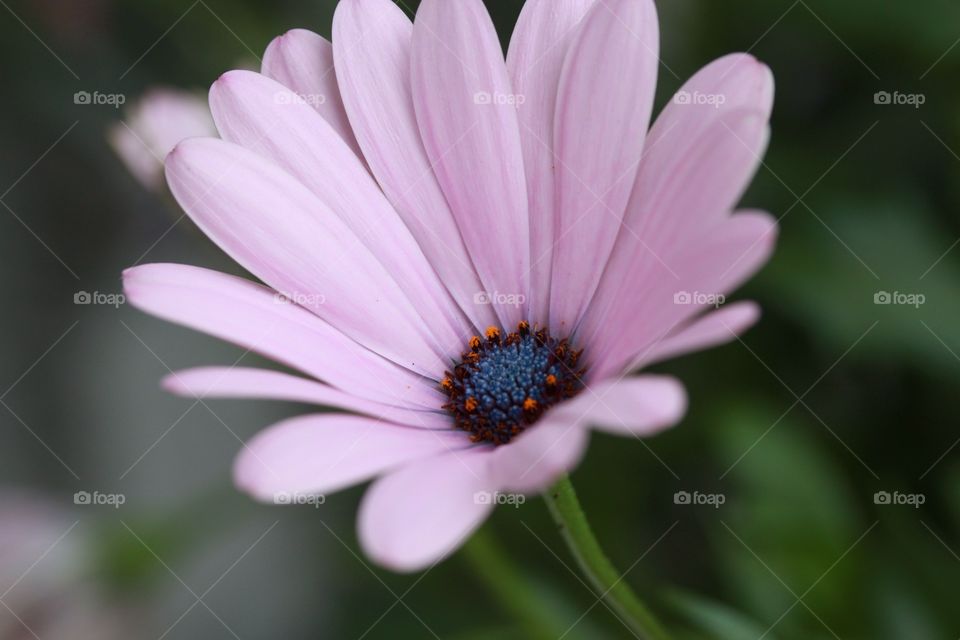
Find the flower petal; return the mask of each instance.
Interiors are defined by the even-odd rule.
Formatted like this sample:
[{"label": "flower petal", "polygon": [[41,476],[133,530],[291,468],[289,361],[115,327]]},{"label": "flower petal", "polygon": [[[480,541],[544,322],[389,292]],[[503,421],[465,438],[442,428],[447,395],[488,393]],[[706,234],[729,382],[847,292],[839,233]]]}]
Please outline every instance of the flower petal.
[{"label": "flower petal", "polygon": [[707,313],[672,332],[660,342],[653,345],[631,365],[629,369],[638,369],[651,364],[731,342],[757,322],[761,314],[760,308],[756,303],[747,301],[735,303]]},{"label": "flower petal", "polygon": [[[769,118],[773,107],[774,91],[774,78],[769,68],[751,55],[744,53],[735,53],[718,58],[697,71],[676,93],[660,114],[650,132],[648,152],[661,158],[683,156],[691,144],[695,144],[702,132],[727,113],[744,109],[759,111],[765,118]],[[651,156],[650,160],[644,159],[644,165],[660,166],[671,163],[667,161],[655,161]],[[658,143],[665,137],[670,138],[661,148]]]},{"label": "flower petal", "polygon": [[657,278],[650,278],[648,286],[625,300],[617,315],[610,317],[611,326],[628,326],[642,318],[642,330],[603,333],[588,355],[591,380],[601,380],[622,370],[652,345],[662,340],[685,322],[711,306],[715,306],[750,277],[769,259],[775,244],[777,233],[777,221],[764,212],[749,211],[737,213],[676,254],[671,263],[678,267],[674,277],[664,272]]},{"label": "flower petal", "polygon": [[671,376],[645,375],[603,382],[589,387],[573,400],[557,407],[557,412],[601,430],[618,435],[651,436],[677,423],[686,412],[687,396],[682,384]]},{"label": "flower petal", "polygon": [[339,137],[313,109],[284,87],[264,76],[248,71],[233,71],[225,74],[210,88],[211,109],[222,137],[267,157],[310,189],[363,243],[393,277],[410,299],[424,323],[429,325],[442,353],[456,355],[474,332],[450,297],[409,231],[369,174]]},{"label": "flower petal", "polygon": [[183,142],[167,157],[167,178],[174,196],[198,226],[240,264],[281,293],[310,310],[368,348],[405,367],[438,380],[447,366],[444,355],[439,351],[410,301],[398,290],[395,281],[353,232],[305,187],[269,161],[237,145],[214,139],[194,139]]},{"label": "flower petal", "polygon": [[306,29],[293,29],[274,39],[268,46],[264,54],[261,69],[264,75],[277,81],[298,94],[326,120],[359,159],[363,157],[353,133],[340,95],[335,72],[332,46],[326,39]]},{"label": "flower petal", "polygon": [[178,395],[202,399],[214,397],[283,400],[331,407],[365,414],[372,417],[413,427],[443,430],[452,428],[450,417],[437,411],[411,410],[388,405],[360,397],[312,380],[277,371],[240,367],[200,367],[174,372],[163,379],[162,386],[168,391]]},{"label": "flower petal", "polygon": [[[609,327],[636,319],[636,300],[648,290],[670,284],[675,290],[695,291],[683,282],[682,273],[687,266],[681,256],[689,253],[688,248],[716,229],[720,229],[758,167],[769,133],[766,116],[762,111],[738,109],[724,114],[703,129],[682,157],[666,157],[658,154],[661,145],[647,150],[623,226],[603,279],[577,335],[583,344],[592,344]],[[656,180],[646,178],[651,172],[660,178]],[[651,328],[644,317],[643,327]],[[665,169],[662,163],[670,161]]]},{"label": "flower petal", "polygon": [[528,0],[524,5],[512,36],[506,62],[514,91],[519,98],[517,107],[529,202],[531,252],[530,321],[542,325],[548,324],[550,283],[555,235],[555,183],[554,128],[557,97],[563,63],[580,21],[596,0]]},{"label": "flower petal", "polygon": [[342,0],[337,6],[333,23],[333,47],[337,73],[346,110],[370,168],[386,196],[402,218],[451,294],[476,327],[482,329],[497,322],[491,306],[475,304],[474,295],[483,289],[454,218],[432,169],[421,139],[414,111],[410,85],[410,54],[413,26],[401,9],[392,0]]},{"label": "flower petal", "polygon": [[418,11],[414,27],[411,68],[414,105],[422,138],[434,171],[453,212],[475,266],[489,293],[496,294],[494,309],[504,327],[513,327],[525,316],[530,260],[529,230],[526,187],[516,108],[509,99],[512,91],[497,35],[481,0],[423,0]]},{"label": "flower petal", "polygon": [[280,422],[258,433],[237,457],[234,468],[234,481],[238,487],[261,501],[274,501],[282,493],[312,495],[334,492],[364,481],[404,464],[471,445],[462,433],[409,428],[365,417],[334,414],[301,416]]},{"label": "flower petal", "polygon": [[435,408],[444,402],[444,396],[423,378],[371,352],[308,311],[281,298],[272,290],[242,278],[192,266],[169,264],[150,264],[127,269],[123,274],[124,292],[128,302],[141,310],[228,341],[299,370],[346,392],[394,406]]},{"label": "flower petal", "polygon": [[589,432],[580,415],[558,411],[559,407],[546,415],[532,427],[512,440],[509,444],[498,447],[491,455],[491,475],[503,490],[525,493],[535,493],[546,489],[563,474],[573,469],[579,462],[587,448]]},{"label": "flower petal", "polygon": [[447,453],[406,466],[376,481],[364,497],[358,516],[358,527],[360,542],[366,554],[379,564],[395,571],[410,572],[425,569],[455,551],[487,517],[493,508],[492,501],[479,497],[483,493],[490,494],[496,490],[487,471],[489,448],[477,449]]},{"label": "flower petal", "polygon": [[163,173],[163,161],[168,153],[182,140],[191,137],[215,135],[216,130],[207,105],[201,97],[192,93],[166,88],[148,90],[128,111],[124,121],[111,127],[108,133],[108,140],[115,151],[135,177],[149,189],[161,190],[164,186]]},{"label": "flower petal", "polygon": [[555,125],[557,226],[550,301],[550,325],[566,335],[574,330],[594,293],[615,242],[636,175],[651,114],[656,85],[660,34],[653,0],[603,0],[590,10],[568,52],[560,80]]},{"label": "flower petal", "polygon": [[[748,54],[732,54],[714,61],[693,75],[677,93],[657,119],[647,139],[644,154],[619,236],[581,332],[584,338],[594,335],[624,300],[623,289],[631,282],[642,280],[644,273],[655,272],[662,278],[665,266],[668,277],[676,279],[671,262],[677,239],[686,238],[681,232],[696,231],[710,226],[708,221],[727,214],[752,177],[763,148],[751,149],[746,140],[763,145],[766,141],[766,126],[773,104],[773,77],[768,68]],[[710,179],[715,166],[707,158],[720,165],[716,175],[724,177],[725,183]],[[752,132],[736,132],[742,126],[753,127]],[[705,185],[693,181],[707,175]],[[732,176],[730,169],[738,169],[743,172]],[[754,116],[752,125],[749,120],[744,111]],[[719,146],[711,153],[709,145],[719,144]]]}]

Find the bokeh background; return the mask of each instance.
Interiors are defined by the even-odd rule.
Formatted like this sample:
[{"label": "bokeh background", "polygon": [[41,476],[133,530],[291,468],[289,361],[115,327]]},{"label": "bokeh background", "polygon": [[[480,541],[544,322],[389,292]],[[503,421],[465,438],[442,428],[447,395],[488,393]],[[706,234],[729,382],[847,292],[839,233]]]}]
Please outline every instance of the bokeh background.
[{"label": "bokeh background", "polygon": [[[661,104],[703,63],[726,52],[749,50],[772,67],[778,86],[770,151],[745,202],[781,217],[781,244],[771,264],[737,296],[760,300],[766,318],[740,341],[658,367],[684,379],[693,403],[681,426],[645,443],[598,436],[573,478],[601,539],[628,580],[687,638],[945,640],[960,638],[960,454],[958,422],[960,320],[960,6],[949,0],[735,0],[662,0]],[[142,262],[176,261],[238,271],[164,196],[151,193],[134,180],[105,143],[105,133],[124,113],[108,105],[75,105],[77,90],[123,94],[129,103],[149,87],[165,85],[203,92],[224,69],[254,66],[272,36],[302,26],[328,36],[335,0],[256,2],[252,0],[1,0],[0,5],[0,143],[0,301],[0,487],[0,532],[30,531],[26,546],[0,539],[0,638],[447,638],[526,637],[506,593],[490,592],[481,578],[491,544],[549,610],[559,638],[630,637],[580,581],[540,499],[499,511],[472,546],[423,575],[397,576],[368,565],[357,549],[353,519],[360,489],[330,496],[321,508],[258,506],[232,490],[229,467],[243,440],[276,419],[303,409],[278,403],[192,402],[164,394],[156,383],[172,368],[236,361],[241,351],[121,306],[73,304],[77,292],[118,293],[121,269]],[[505,43],[522,4],[519,0],[488,2]],[[122,496],[123,505],[76,505],[73,495],[83,491]],[[923,295],[923,305],[875,304],[879,292]],[[679,491],[720,496],[720,506],[675,504]],[[885,104],[878,92],[911,97],[914,104]]]}]

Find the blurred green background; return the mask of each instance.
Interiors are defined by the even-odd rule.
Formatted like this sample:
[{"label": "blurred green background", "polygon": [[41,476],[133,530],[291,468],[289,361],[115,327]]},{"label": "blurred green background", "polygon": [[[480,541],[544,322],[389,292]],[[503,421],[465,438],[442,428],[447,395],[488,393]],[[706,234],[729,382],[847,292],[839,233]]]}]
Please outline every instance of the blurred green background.
[{"label": "blurred green background", "polygon": [[[771,148],[745,203],[781,217],[781,244],[771,264],[736,297],[760,300],[766,317],[739,342],[660,366],[683,379],[691,395],[691,412],[678,428],[645,443],[598,435],[573,478],[594,525],[615,562],[685,638],[945,640],[960,638],[960,457],[957,392],[960,369],[960,155],[960,4],[946,0],[735,0],[661,0],[662,53],[660,106],[699,66],[726,52],[748,50],[773,68],[778,85]],[[229,468],[241,442],[272,421],[303,409],[274,403],[212,402],[198,405],[161,393],[156,382],[172,368],[234,361],[242,351],[125,308],[74,305],[77,291],[118,292],[121,269],[139,262],[180,261],[234,272],[238,269],[168,203],[135,182],[105,143],[105,129],[123,115],[109,105],[74,105],[77,90],[123,93],[129,101],[157,84],[204,91],[221,72],[240,65],[254,67],[271,37],[300,26],[328,35],[335,1],[160,0],[3,0],[0,15],[3,98],[0,102],[0,248],[3,254],[0,379],[0,486],[22,490],[63,512],[65,539],[81,538],[79,587],[130,626],[126,638],[525,638],[505,599],[488,591],[463,552],[423,575],[398,576],[370,567],[357,549],[353,522],[360,489],[332,496],[320,509],[262,507],[233,491]],[[630,636],[581,582],[539,498],[516,508],[501,508],[483,531],[550,606],[559,633],[569,638]],[[11,616],[31,627],[37,612],[18,611],[13,600],[38,581],[37,570],[1,575],[0,638],[32,637]],[[522,4],[519,0],[488,2],[505,43]],[[122,507],[73,505],[76,491],[124,494]],[[68,544],[40,545],[22,568],[49,566]],[[677,491],[723,495],[720,507],[674,504]],[[921,306],[874,304],[878,291],[925,295]],[[924,96],[920,106],[877,103],[877,91]],[[882,504],[876,493],[921,497],[922,506]]]}]

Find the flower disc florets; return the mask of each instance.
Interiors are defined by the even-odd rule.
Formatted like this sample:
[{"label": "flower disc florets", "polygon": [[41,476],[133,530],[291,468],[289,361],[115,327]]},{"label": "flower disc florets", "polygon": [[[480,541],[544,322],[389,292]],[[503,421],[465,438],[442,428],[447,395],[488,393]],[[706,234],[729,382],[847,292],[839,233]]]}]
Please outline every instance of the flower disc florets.
[{"label": "flower disc florets", "polygon": [[582,377],[584,370],[578,366],[582,351],[574,350],[567,339],[553,338],[547,329],[532,329],[526,321],[519,323],[517,331],[505,335],[499,328],[489,327],[484,337],[474,336],[469,343],[469,349],[462,354],[460,362],[442,380],[441,387],[451,400],[443,406],[453,415],[457,427],[468,432],[474,442],[488,442],[498,445],[505,444],[535,422],[550,407],[577,394],[583,388]]}]

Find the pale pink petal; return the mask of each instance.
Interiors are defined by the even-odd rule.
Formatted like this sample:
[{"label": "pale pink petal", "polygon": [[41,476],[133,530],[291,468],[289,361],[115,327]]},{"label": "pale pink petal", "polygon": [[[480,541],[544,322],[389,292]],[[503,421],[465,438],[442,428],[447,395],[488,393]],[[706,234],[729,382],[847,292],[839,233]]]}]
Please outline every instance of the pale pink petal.
[{"label": "pale pink petal", "polygon": [[435,408],[441,405],[445,398],[430,381],[388,361],[358,344],[305,309],[290,302],[264,286],[233,276],[192,266],[168,264],[149,264],[128,269],[123,273],[124,292],[129,303],[142,310],[162,318],[218,337],[306,373],[348,393],[396,406]]},{"label": "pale pink petal", "polygon": [[611,316],[610,326],[624,327],[639,324],[640,330],[609,331],[592,344],[590,353],[586,353],[591,380],[601,380],[622,370],[651,345],[660,341],[691,318],[722,301],[766,263],[772,253],[777,235],[777,221],[766,213],[749,211],[738,213],[706,233],[698,240],[692,240],[689,246],[675,254],[677,269],[672,276],[664,272],[640,292],[626,299],[620,308],[620,315]]},{"label": "pale pink petal", "polygon": [[310,495],[331,493],[362,482],[399,466],[470,445],[469,440],[461,433],[410,428],[365,417],[335,414],[298,416],[276,424],[260,432],[248,443],[235,461],[234,480],[237,486],[260,501],[276,501],[281,494],[297,494]]},{"label": "pale pink petal", "polygon": [[491,473],[498,485],[505,490],[526,493],[535,493],[545,490],[563,474],[573,469],[579,462],[587,448],[589,431],[581,416],[560,411],[558,407],[543,417],[533,426],[512,440],[509,444],[497,447],[491,456]]},{"label": "pale pink petal", "polygon": [[[688,266],[680,256],[707,234],[722,226],[759,166],[769,131],[766,115],[759,111],[738,109],[724,114],[703,130],[683,157],[660,158],[672,162],[666,172],[659,162],[648,165],[661,179],[648,182],[646,157],[628,208],[627,217],[601,284],[579,331],[580,339],[589,344],[603,334],[631,319],[637,319],[635,298],[642,297],[647,290],[669,284],[676,290],[688,288],[682,281],[681,272]],[[643,326],[650,328],[644,317]],[[647,152],[655,154],[658,147]]]},{"label": "pale pink petal", "polygon": [[[698,230],[730,212],[751,180],[766,146],[767,128],[773,102],[773,78],[770,69],[748,54],[732,54],[713,61],[690,78],[667,105],[651,130],[641,167],[624,222],[653,251],[664,252],[680,231]],[[626,247],[616,249],[629,254],[636,248],[637,238],[625,230],[621,242],[627,241]],[[708,181],[696,189],[686,189],[690,181],[702,178]]]},{"label": "pale pink petal", "polygon": [[774,82],[770,69],[749,54],[735,53],[716,59],[695,73],[677,92],[659,115],[648,137],[648,145],[644,160],[644,171],[663,173],[682,156],[695,144],[703,131],[727,113],[743,109],[756,110],[768,119],[773,108]]},{"label": "pale pink petal", "polygon": [[326,39],[306,29],[293,29],[274,39],[268,46],[263,56],[261,72],[292,90],[319,113],[331,126],[358,158],[363,158],[349,123],[340,94],[335,73],[332,46]]},{"label": "pale pink petal", "polygon": [[682,385],[674,379],[662,376],[640,376],[590,385],[574,399],[554,407],[538,422],[508,444],[497,448],[491,456],[491,472],[498,485],[505,490],[527,493],[544,491],[563,474],[573,469],[579,462],[587,448],[589,427],[620,435],[650,436],[678,422],[686,410],[686,395]]},{"label": "pale pink petal", "polygon": [[210,90],[211,109],[222,137],[267,157],[310,189],[361,241],[393,277],[410,299],[424,323],[429,325],[442,353],[455,354],[460,352],[466,339],[475,332],[450,297],[413,237],[369,174],[339,137],[312,108],[283,86],[264,76],[248,71],[232,71],[220,77]]},{"label": "pale pink petal", "polygon": [[734,340],[757,322],[761,315],[760,307],[755,303],[747,301],[735,303],[707,313],[672,332],[661,341],[653,345],[630,365],[629,369],[638,369],[654,363],[670,359],[690,353],[725,344]]},{"label": "pale pink petal", "polygon": [[380,565],[399,572],[410,572],[425,569],[454,552],[487,517],[493,508],[492,494],[498,488],[491,482],[487,467],[490,449],[473,449],[444,454],[408,465],[376,481],[368,490],[362,502],[358,517],[358,528],[360,543],[366,554]]},{"label": "pale pink petal", "polygon": [[493,306],[503,326],[513,327],[525,316],[530,267],[527,197],[516,107],[512,103],[512,90],[496,32],[481,0],[426,0],[420,5],[414,27],[411,64],[413,99],[422,138],[435,173],[451,207],[474,264],[489,294],[496,294]]},{"label": "pale pink petal", "polygon": [[374,351],[407,368],[439,380],[448,364],[409,299],[398,289],[392,277],[350,229],[302,184],[267,160],[242,147],[215,139],[193,139],[182,143],[167,157],[167,178],[174,196],[203,232],[258,278]]},{"label": "pale pink petal", "polygon": [[[740,199],[760,165],[769,139],[768,117],[762,112],[752,109],[742,109],[727,112],[702,129],[683,156],[658,157],[659,162],[653,162],[658,150],[678,147],[671,135],[679,135],[679,128],[660,138],[662,146],[651,150],[651,171],[645,169],[637,183],[637,194],[645,194],[631,211],[630,228],[647,242],[648,246],[665,254],[679,243],[727,217]],[[672,217],[661,214],[665,210],[680,212]]]},{"label": "pale pink petal", "polygon": [[454,218],[432,169],[422,142],[414,111],[410,85],[410,52],[413,26],[401,9],[392,0],[342,0],[337,6],[333,26],[333,47],[337,73],[347,113],[371,170],[386,196],[403,219],[451,294],[476,327],[482,329],[496,322],[496,316],[489,305],[477,304],[475,296],[483,290]]},{"label": "pale pink petal", "polygon": [[316,381],[277,371],[240,367],[199,367],[173,373],[163,378],[162,385],[167,391],[180,395],[202,399],[209,398],[233,398],[281,400],[327,406],[368,415],[372,417],[413,427],[444,430],[451,428],[452,422],[448,414],[437,411],[406,409],[363,398]]},{"label": "pale pink petal", "polygon": [[582,421],[587,426],[618,435],[651,436],[679,422],[686,412],[687,402],[686,392],[679,381],[668,376],[646,375],[602,382],[588,387],[572,400],[557,407],[555,411],[569,419]]},{"label": "pale pink petal", "polygon": [[594,293],[615,242],[636,175],[651,114],[656,85],[660,34],[653,0],[603,0],[588,12],[564,62],[558,95],[555,128],[557,222],[550,299],[550,325],[562,334],[572,333]]},{"label": "pale pink petal", "polygon": [[[709,225],[707,221],[727,214],[751,179],[763,149],[751,149],[748,141],[765,143],[766,126],[773,103],[773,78],[769,69],[748,54],[732,54],[714,61],[693,75],[677,93],[657,119],[648,137],[641,165],[625,215],[624,222],[603,278],[581,329],[581,335],[588,338],[602,328],[625,298],[624,289],[633,283],[644,287],[646,274],[677,279],[671,264],[680,229],[698,231]],[[715,165],[705,161],[708,156],[720,164],[719,171],[727,182],[708,179]],[[740,115],[744,109],[753,114],[753,133],[736,133],[739,126],[751,126],[749,119]],[[696,175],[707,175],[708,184],[718,188],[718,192],[709,191],[696,181]],[[730,168],[745,168],[744,173],[730,178]],[[722,146],[711,151],[708,147],[718,139]],[[732,149],[732,165],[725,154]],[[691,208],[696,203],[701,209]]]},{"label": "pale pink petal", "polygon": [[216,130],[207,105],[201,97],[192,93],[172,89],[156,88],[147,92],[127,111],[124,121],[112,126],[108,132],[108,141],[132,174],[148,189],[160,190],[164,187],[163,162],[166,156],[181,140],[192,137],[215,135]]},{"label": "pale pink petal", "polygon": [[548,323],[550,282],[555,232],[554,192],[555,188],[554,125],[558,91],[563,63],[580,21],[596,0],[528,0],[523,7],[511,39],[506,62],[514,90],[518,97],[517,106],[529,201],[531,251],[530,322],[543,325]]}]

